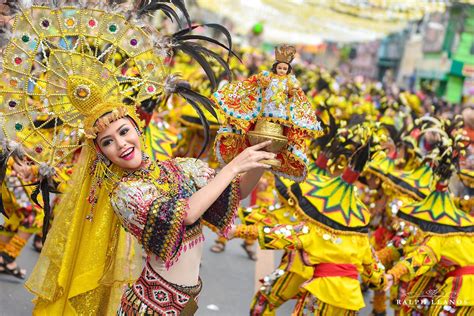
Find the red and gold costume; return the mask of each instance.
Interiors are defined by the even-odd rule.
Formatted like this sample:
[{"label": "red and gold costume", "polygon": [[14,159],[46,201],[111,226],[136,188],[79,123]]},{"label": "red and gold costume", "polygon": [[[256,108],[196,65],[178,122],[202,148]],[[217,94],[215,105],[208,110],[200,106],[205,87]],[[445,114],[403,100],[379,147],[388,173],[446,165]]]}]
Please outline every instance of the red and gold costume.
[{"label": "red and gold costume", "polygon": [[[239,153],[249,146],[246,133],[253,130],[258,120],[266,120],[284,125],[284,134],[288,139],[288,143],[281,152],[277,154],[277,159],[281,161],[281,167],[273,167],[273,172],[280,176],[284,176],[296,181],[302,181],[305,177],[307,172],[306,165],[309,161],[306,155],[306,141],[316,135],[322,133],[320,124],[316,118],[315,111],[302,90],[295,76],[291,74],[281,75],[272,72],[264,71],[243,81],[229,83],[213,94],[216,105],[224,117],[223,127],[219,130],[216,139],[216,145],[217,157],[221,163],[227,163]],[[276,49],[277,62],[290,64],[296,51],[291,51],[291,47],[284,46]],[[283,50],[286,55],[279,54],[279,49]]]}]

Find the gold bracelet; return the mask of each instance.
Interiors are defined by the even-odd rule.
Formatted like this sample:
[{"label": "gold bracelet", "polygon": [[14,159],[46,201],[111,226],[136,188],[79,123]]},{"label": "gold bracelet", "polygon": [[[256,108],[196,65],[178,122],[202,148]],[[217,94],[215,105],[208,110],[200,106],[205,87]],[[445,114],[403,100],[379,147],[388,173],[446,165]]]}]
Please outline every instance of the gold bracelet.
[{"label": "gold bracelet", "polygon": [[245,239],[250,240],[254,240],[258,238],[258,227],[254,225],[238,225],[235,232],[234,237],[237,238]]}]

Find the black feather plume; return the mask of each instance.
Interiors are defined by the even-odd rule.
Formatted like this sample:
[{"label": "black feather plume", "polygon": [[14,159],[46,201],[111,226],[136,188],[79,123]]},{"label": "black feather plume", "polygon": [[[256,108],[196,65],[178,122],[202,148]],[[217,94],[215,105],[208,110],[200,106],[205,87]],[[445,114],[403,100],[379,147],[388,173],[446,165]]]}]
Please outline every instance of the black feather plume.
[{"label": "black feather plume", "polygon": [[365,166],[370,157],[371,137],[367,142],[367,143],[363,145],[355,151],[350,160],[350,164],[353,168],[354,171],[361,172]]},{"label": "black feather plume", "polygon": [[214,109],[212,101],[210,100],[206,97],[194,91],[187,87],[178,85],[176,89],[176,93],[177,93],[181,96],[187,100],[191,99],[192,100],[198,104],[202,105],[211,115],[217,119],[217,114]]},{"label": "black feather plume", "polygon": [[204,153],[209,143],[210,139],[210,126],[208,121],[201,107],[205,109],[212,115],[217,119],[217,115],[210,100],[204,96],[190,89],[189,85],[186,81],[182,81],[177,83],[175,88],[173,89],[173,93],[177,94],[184,98],[194,109],[197,113],[200,121],[203,127],[204,139],[203,145],[201,150],[198,156],[198,159]]},{"label": "black feather plume", "polygon": [[[241,59],[232,50],[232,40],[229,31],[222,25],[210,23],[210,24],[195,25],[186,29],[180,30],[172,35],[171,39],[174,55],[178,50],[194,59],[202,68],[210,81],[212,91],[216,91],[218,82],[217,77],[212,68],[212,67],[207,58],[211,58],[217,61],[224,70],[224,75],[229,78],[232,78],[232,73],[229,67],[228,61],[231,55]],[[227,40],[227,45],[209,36],[189,34],[198,27],[207,27],[215,30],[225,36]],[[206,43],[210,43],[226,49],[228,53],[227,62],[218,54],[203,46],[201,42]]]},{"label": "black feather plume", "polygon": [[327,125],[323,123],[321,124],[324,124],[323,129],[325,130],[325,134],[322,136],[318,138],[313,141],[313,146],[320,146],[320,148],[324,150],[324,149],[331,141],[335,136],[337,133],[337,129],[338,129],[336,121],[332,114],[329,112],[328,108],[324,107],[323,107],[327,112],[329,117],[329,121]]},{"label": "black feather plume", "polygon": [[168,4],[173,4],[184,16],[187,22],[188,27],[191,27],[191,22],[189,14],[185,5],[184,0],[139,0],[136,4],[134,9],[138,17],[141,17],[148,14],[152,14],[158,10],[162,11],[165,15],[173,21],[175,20],[181,28],[182,25],[179,17],[177,11]]}]

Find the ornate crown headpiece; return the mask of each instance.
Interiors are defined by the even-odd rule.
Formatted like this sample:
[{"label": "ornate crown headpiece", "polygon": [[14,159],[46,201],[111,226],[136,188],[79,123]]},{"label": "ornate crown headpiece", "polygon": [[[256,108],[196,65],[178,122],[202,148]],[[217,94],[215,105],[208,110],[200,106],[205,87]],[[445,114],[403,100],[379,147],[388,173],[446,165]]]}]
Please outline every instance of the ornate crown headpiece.
[{"label": "ornate crown headpiece", "polygon": [[[42,140],[25,153],[33,161],[54,167],[84,144],[80,136],[84,134],[89,138],[95,138],[97,133],[112,121],[129,115],[140,124],[135,108],[147,100],[171,93],[178,93],[186,99],[191,100],[191,104],[197,111],[201,111],[199,104],[215,114],[209,100],[187,88],[174,76],[169,74],[170,70],[163,61],[179,49],[197,59],[212,82],[216,82],[213,71],[202,56],[209,54],[209,50],[196,43],[188,43],[187,35],[198,26],[191,26],[189,21],[189,27],[174,34],[165,36],[152,28],[144,28],[139,18],[165,6],[165,11],[169,13],[172,9],[165,4],[151,5],[147,1],[131,13],[115,11],[103,5],[98,8],[87,8],[82,2],[74,6],[36,6],[31,2],[21,2],[11,32],[7,31],[10,38],[4,50],[0,87],[0,139],[5,143],[27,144],[33,138]],[[33,125],[38,116],[48,116],[42,126]],[[61,127],[57,124],[47,132],[42,129],[43,125],[51,125],[51,122],[61,122]],[[210,24],[206,26],[222,31],[223,26]],[[216,41],[201,35],[200,40]],[[231,43],[230,36],[228,36],[229,52]],[[226,64],[221,62],[225,69],[230,72]],[[102,116],[110,111],[111,115]],[[189,18],[185,10],[184,15]]]},{"label": "ornate crown headpiece", "polygon": [[296,50],[294,46],[284,45],[280,46],[275,48],[275,58],[277,62],[280,62],[290,64],[294,58],[295,54],[296,54]]}]

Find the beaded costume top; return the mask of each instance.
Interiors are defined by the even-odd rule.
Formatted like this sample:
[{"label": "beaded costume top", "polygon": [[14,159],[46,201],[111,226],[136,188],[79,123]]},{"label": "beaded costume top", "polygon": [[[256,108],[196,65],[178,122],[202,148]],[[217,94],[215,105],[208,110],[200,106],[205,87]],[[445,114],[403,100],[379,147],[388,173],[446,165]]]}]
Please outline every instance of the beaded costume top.
[{"label": "beaded costume top", "polygon": [[240,190],[238,178],[231,183],[218,199],[203,215],[201,220],[195,224],[185,227],[184,222],[188,208],[188,200],[193,194],[198,189],[206,184],[196,173],[195,167],[197,162],[204,164],[198,160],[189,158],[172,160],[156,163],[152,163],[147,167],[124,176],[115,186],[111,194],[111,203],[122,224],[126,230],[135,236],[145,249],[148,254],[154,254],[168,266],[177,261],[181,252],[203,240],[201,225],[201,221],[210,227],[223,233],[229,228],[236,214],[240,199]]}]

